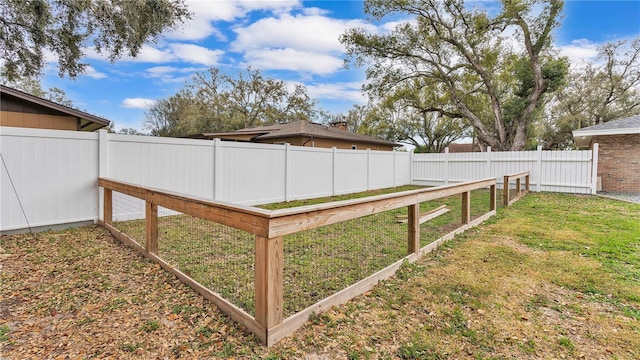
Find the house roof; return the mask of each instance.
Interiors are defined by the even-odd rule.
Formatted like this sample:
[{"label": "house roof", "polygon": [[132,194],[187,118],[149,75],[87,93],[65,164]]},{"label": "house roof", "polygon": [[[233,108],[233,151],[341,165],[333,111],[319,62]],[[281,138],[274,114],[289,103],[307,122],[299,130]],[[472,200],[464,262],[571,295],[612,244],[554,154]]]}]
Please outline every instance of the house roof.
[{"label": "house roof", "polygon": [[2,85],[0,85],[0,93],[2,97],[11,97],[37,105],[46,108],[54,114],[79,118],[81,123],[80,126],[82,131],[93,131],[109,125],[110,121],[106,119],[75,109],[20,91],[19,90]]},{"label": "house roof", "polygon": [[396,143],[384,140],[367,135],[359,134],[337,128],[332,126],[313,123],[305,120],[300,120],[293,122],[269,125],[242,129],[231,132],[211,133],[202,133],[203,136],[209,138],[230,136],[237,135],[255,135],[250,139],[254,141],[283,139],[297,137],[304,137],[351,141],[361,143],[368,143],[395,147],[401,145]]},{"label": "house roof", "polygon": [[574,141],[578,147],[585,147],[590,145],[592,136],[613,135],[640,134],[640,115],[637,115],[603,123],[592,126],[579,129],[572,131],[573,135]]}]

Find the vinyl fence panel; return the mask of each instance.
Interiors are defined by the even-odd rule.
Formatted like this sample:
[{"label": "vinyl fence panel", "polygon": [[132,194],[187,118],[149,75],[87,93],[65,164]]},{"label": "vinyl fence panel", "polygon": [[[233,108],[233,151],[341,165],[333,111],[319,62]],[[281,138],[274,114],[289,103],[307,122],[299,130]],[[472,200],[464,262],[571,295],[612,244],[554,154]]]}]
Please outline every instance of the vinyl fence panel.
[{"label": "vinyl fence panel", "polygon": [[97,188],[98,166],[98,134],[50,130],[4,127],[0,129],[0,152],[2,156],[0,187],[0,230],[7,231],[32,227],[45,227],[61,224],[96,220],[98,215],[98,195]]},{"label": "vinyl fence panel", "polygon": [[418,185],[435,186],[488,177],[496,177],[498,181],[498,187],[502,189],[502,179],[504,175],[526,171],[531,171],[531,185],[533,191],[544,191],[578,193],[583,193],[587,194],[595,192],[593,170],[594,151],[588,150],[546,151],[540,148],[536,151],[495,152],[490,149],[486,152],[478,153],[454,153],[426,154],[414,154],[413,169],[413,183]]}]

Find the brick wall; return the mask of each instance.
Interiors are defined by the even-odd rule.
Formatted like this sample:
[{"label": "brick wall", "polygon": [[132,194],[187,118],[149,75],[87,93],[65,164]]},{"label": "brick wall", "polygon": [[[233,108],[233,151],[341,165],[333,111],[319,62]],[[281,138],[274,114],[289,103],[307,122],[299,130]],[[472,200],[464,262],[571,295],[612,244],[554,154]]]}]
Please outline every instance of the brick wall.
[{"label": "brick wall", "polygon": [[601,177],[602,183],[602,190],[610,192],[640,192],[640,134],[630,134],[626,135],[619,135],[597,136],[593,137],[592,143],[599,143],[598,168],[597,176]]}]

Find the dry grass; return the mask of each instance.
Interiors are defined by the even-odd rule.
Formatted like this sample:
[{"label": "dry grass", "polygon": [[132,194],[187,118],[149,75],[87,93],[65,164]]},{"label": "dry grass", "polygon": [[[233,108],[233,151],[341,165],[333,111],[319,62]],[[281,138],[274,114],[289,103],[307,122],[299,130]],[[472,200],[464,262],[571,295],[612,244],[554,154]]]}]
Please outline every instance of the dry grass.
[{"label": "dry grass", "polygon": [[68,357],[73,358],[227,358],[428,359],[463,358],[475,359],[602,358],[636,359],[640,357],[640,237],[640,206],[600,198],[551,194],[530,194],[483,225],[452,241],[416,264],[404,266],[393,279],[383,282],[372,291],[316,317],[303,328],[270,349],[265,349],[250,335],[172,277],[111,238],[104,230],[94,227],[39,234],[37,242],[25,234],[1,238],[0,326],[1,356],[11,359]]}]

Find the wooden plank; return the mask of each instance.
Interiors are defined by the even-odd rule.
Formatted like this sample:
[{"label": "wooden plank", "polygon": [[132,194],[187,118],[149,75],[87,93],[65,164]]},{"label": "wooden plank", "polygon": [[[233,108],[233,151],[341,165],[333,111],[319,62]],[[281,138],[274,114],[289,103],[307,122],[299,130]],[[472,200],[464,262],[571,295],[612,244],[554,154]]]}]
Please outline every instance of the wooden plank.
[{"label": "wooden plank", "polygon": [[255,319],[265,328],[270,328],[282,322],[283,316],[283,238],[279,237],[270,239],[259,236],[256,236],[255,273]]},{"label": "wooden plank", "polygon": [[[443,205],[443,206],[425,213],[420,214],[419,223],[420,224],[422,224],[428,221],[446,213],[450,211],[450,209],[446,208],[446,205]],[[400,219],[395,221],[398,223],[407,223],[409,219]]]},{"label": "wooden plank", "polygon": [[463,224],[467,224],[470,222],[471,218],[471,193],[468,191],[461,193],[462,206],[461,223]]},{"label": "wooden plank", "polygon": [[192,201],[187,198],[178,197],[153,190],[148,197],[150,201],[163,207],[196,217],[212,221],[257,235],[264,236],[268,235],[268,225],[269,221],[268,217],[263,214],[258,215],[254,214],[250,214],[243,211],[237,211],[229,206],[221,207],[217,204],[200,201]]},{"label": "wooden plank", "polygon": [[151,253],[157,254],[158,250],[158,207],[157,205],[147,201],[146,204],[145,216],[146,220],[146,250]]},{"label": "wooden plank", "polygon": [[266,329],[259,324],[252,316],[234,305],[217,293],[210,290],[168,263],[156,255],[148,253],[143,246],[139,244],[134,240],[111,225],[102,223],[112,235],[125,244],[131,247],[142,255],[159,264],[164,270],[169,272],[176,276],[179,280],[190,287],[199,294],[217,306],[222,312],[230,317],[235,321],[246,327],[251,332],[255,334],[262,341],[266,343],[267,339],[266,334]]},{"label": "wooden plank", "polygon": [[113,201],[112,190],[110,189],[104,188],[103,191],[103,214],[104,220],[103,218],[104,223],[108,224],[112,224],[113,223],[112,219],[113,217],[113,206],[112,208]]},{"label": "wooden plank", "polygon": [[419,212],[420,208],[420,204],[415,204],[408,206],[408,224],[407,231],[408,235],[407,250],[408,254],[414,253],[418,251],[420,247],[420,226],[419,218],[420,214]]},{"label": "wooden plank", "polygon": [[525,178],[525,189],[528,193],[530,190],[530,174],[527,174]]},{"label": "wooden plank", "polygon": [[414,191],[402,192],[394,196],[383,195],[370,198],[356,199],[330,203],[294,208],[273,211],[270,216],[269,229],[269,237],[282,236],[314,228],[399,208],[412,205],[416,203],[440,198],[490,186],[495,183],[495,178]]}]

